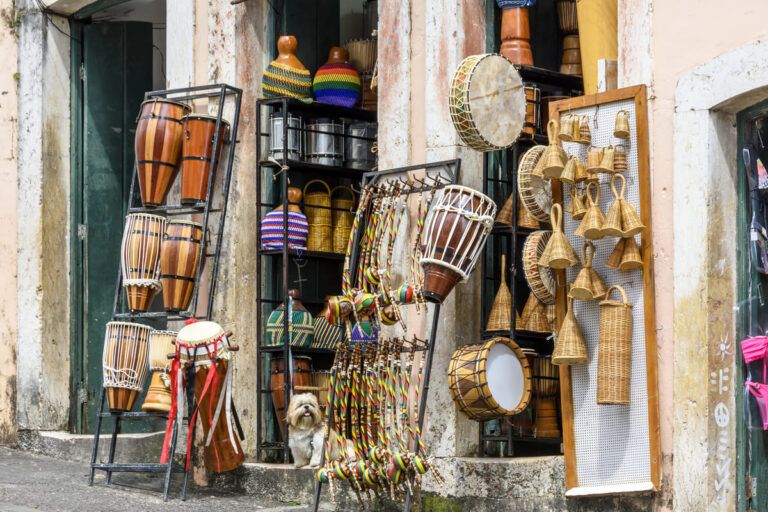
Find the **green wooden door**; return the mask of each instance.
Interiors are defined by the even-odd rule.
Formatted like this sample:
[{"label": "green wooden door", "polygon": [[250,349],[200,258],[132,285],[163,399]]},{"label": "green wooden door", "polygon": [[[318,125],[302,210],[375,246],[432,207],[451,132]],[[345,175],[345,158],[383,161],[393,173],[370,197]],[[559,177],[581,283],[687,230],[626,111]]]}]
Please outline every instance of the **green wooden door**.
[{"label": "green wooden door", "polygon": [[80,226],[73,226],[74,235],[78,235],[81,267],[74,274],[79,275],[80,301],[77,323],[81,332],[76,334],[81,345],[78,376],[79,400],[75,430],[90,433],[95,425],[95,416],[102,384],[102,353],[105,325],[111,318],[117,277],[120,263],[120,246],[134,160],[133,147],[136,118],[144,93],[152,88],[152,24],[140,22],[92,23],[82,27],[81,104],[73,108],[73,112],[81,112],[81,188],[72,192],[81,215]]},{"label": "green wooden door", "polygon": [[340,7],[339,0],[285,0],[285,33],[296,36],[298,43],[297,56],[305,66],[314,74],[318,67],[326,62],[329,50],[334,46],[340,46],[343,42],[339,41],[340,33]]}]

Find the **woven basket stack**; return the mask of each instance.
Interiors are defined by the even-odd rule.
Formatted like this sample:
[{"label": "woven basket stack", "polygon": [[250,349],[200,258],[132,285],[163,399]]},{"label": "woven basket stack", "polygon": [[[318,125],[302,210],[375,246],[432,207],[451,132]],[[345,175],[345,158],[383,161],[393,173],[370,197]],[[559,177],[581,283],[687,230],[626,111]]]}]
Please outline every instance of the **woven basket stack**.
[{"label": "woven basket stack", "polygon": [[[333,229],[332,252],[342,254],[346,252],[348,241],[352,227],[354,218],[354,209],[356,202],[355,193],[350,187],[344,186],[338,186],[330,191],[331,202],[333,210],[332,218],[333,222]],[[349,197],[343,197],[344,193]]]},{"label": "woven basket stack", "polygon": [[[331,252],[333,247],[332,240],[332,236],[333,228],[331,210],[331,191],[329,186],[322,180],[317,179],[307,182],[304,188],[304,197],[305,211],[309,226],[309,233],[307,245],[309,251],[326,252]],[[309,188],[313,185],[319,185],[323,190],[309,191]]]}]

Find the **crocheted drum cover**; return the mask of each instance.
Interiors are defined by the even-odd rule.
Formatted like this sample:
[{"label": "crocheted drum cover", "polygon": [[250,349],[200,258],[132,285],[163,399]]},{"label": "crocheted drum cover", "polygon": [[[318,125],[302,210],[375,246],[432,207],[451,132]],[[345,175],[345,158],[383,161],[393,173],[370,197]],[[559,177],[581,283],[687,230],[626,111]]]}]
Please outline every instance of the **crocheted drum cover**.
[{"label": "crocheted drum cover", "polygon": [[[284,237],[283,228],[283,212],[280,210],[270,212],[262,219],[261,226],[261,240],[263,249],[282,249]],[[303,213],[288,211],[288,230],[287,237],[289,249],[306,250],[309,229],[306,217]]]},{"label": "crocheted drum cover", "polygon": [[334,63],[322,65],[317,71],[312,85],[312,87],[317,102],[352,108],[361,100],[361,82],[359,74],[351,64],[345,63]]},{"label": "crocheted drum cover", "polygon": [[287,96],[303,100],[311,99],[312,78],[309,70],[302,70],[281,64],[277,62],[271,62],[265,71],[262,78],[262,90],[264,97],[269,98]]}]

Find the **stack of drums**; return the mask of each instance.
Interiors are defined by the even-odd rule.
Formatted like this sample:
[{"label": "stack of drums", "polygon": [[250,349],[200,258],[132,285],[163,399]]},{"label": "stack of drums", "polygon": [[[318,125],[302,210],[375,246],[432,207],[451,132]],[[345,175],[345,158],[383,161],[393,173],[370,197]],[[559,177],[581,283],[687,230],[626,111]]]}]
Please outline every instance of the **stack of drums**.
[{"label": "stack of drums", "polygon": [[167,312],[180,312],[189,308],[195,286],[198,269],[198,265],[203,248],[203,228],[201,224],[192,221],[175,220],[168,222],[161,248],[160,261],[162,290],[164,307]]},{"label": "stack of drums", "polygon": [[539,88],[531,85],[525,85],[526,114],[522,132],[531,138],[536,134],[540,127],[541,91]]},{"label": "stack of drums", "polygon": [[377,95],[376,88],[372,87],[374,80],[374,71],[376,66],[377,52],[377,41],[374,37],[367,39],[358,39],[347,42],[345,46],[349,54],[349,62],[356,68],[360,74],[361,79],[362,97],[361,108],[372,111],[377,111]]}]

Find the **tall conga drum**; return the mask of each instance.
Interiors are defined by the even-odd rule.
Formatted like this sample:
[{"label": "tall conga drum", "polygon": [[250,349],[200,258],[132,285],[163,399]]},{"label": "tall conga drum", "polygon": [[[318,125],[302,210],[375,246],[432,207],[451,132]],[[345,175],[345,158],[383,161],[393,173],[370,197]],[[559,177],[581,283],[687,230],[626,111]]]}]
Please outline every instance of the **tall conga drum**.
[{"label": "tall conga drum", "polygon": [[135,136],[135,155],[137,163],[137,174],[141,198],[144,205],[150,207],[162,205],[178,173],[183,139],[183,131],[182,120],[185,115],[191,112],[191,108],[185,104],[164,99],[155,98],[142,102]]},{"label": "tall conga drum", "polygon": [[539,438],[560,438],[561,432],[558,424],[557,399],[559,388],[559,375],[558,368],[553,365],[549,357],[536,356],[533,360],[533,382],[535,429],[535,436]]},{"label": "tall conga drum", "polygon": [[215,159],[213,169],[213,179],[215,179],[217,168],[222,158],[222,150],[224,143],[228,141],[229,123],[222,119],[218,131],[218,139],[215,152],[214,149],[217,117],[199,114],[192,114],[184,117],[183,122],[184,137],[182,146],[181,181],[181,204],[190,204],[205,201],[207,197],[209,176],[211,175],[211,162]]},{"label": "tall conga drum", "polygon": [[160,276],[163,292],[163,301],[165,310],[171,312],[184,311],[189,307],[194,289],[201,248],[203,231],[201,224],[189,221],[179,220],[171,220],[167,225],[161,248],[160,259],[161,272]]},{"label": "tall conga drum", "polygon": [[144,312],[148,310],[154,297],[161,287],[159,278],[160,268],[159,262],[161,245],[166,226],[166,219],[160,216],[140,213],[127,215],[121,247],[121,265],[123,284],[126,291],[129,310],[136,312]]},{"label": "tall conga drum", "polygon": [[443,187],[440,194],[434,201],[428,216],[423,237],[422,256],[420,263],[424,270],[424,281],[423,292],[426,299],[436,303],[442,303],[458,282],[466,281],[473,269],[483,249],[485,241],[493,226],[496,213],[496,204],[488,197],[470,188],[456,185]]},{"label": "tall conga drum", "polygon": [[195,413],[199,414],[204,436],[204,459],[206,468],[210,471],[220,473],[230,471],[240,466],[244,461],[244,454],[234,428],[232,410],[232,368],[231,359],[236,347],[231,345],[227,334],[218,323],[207,321],[199,321],[187,325],[179,331],[177,338],[177,346],[181,367],[195,366],[195,398],[197,405]]},{"label": "tall conga drum", "polygon": [[131,411],[137,397],[142,390],[148,369],[148,341],[151,328],[142,324],[121,322],[107,322],[103,355],[103,385],[106,389],[109,409],[113,411]]},{"label": "tall conga drum", "polygon": [[[284,387],[288,376],[284,358],[279,356],[273,356],[270,365],[270,382],[272,399],[282,439],[287,440],[285,420],[287,406],[284,395]],[[310,386],[312,381],[312,361],[311,357],[305,356],[293,356],[293,388]]]},{"label": "tall conga drum", "polygon": [[151,330],[149,337],[149,369],[152,373],[150,383],[147,394],[142,405],[142,411],[169,412],[171,407],[170,379],[169,375],[171,364],[167,354],[175,352],[174,344],[178,333],[173,331]]}]

